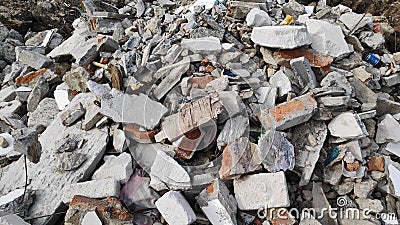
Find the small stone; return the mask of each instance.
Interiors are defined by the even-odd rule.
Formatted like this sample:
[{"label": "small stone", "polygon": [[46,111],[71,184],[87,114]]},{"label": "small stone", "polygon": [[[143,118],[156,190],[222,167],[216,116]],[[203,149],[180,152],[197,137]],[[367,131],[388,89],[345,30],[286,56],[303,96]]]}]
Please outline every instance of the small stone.
[{"label": "small stone", "polygon": [[42,76],[41,76],[36,83],[29,96],[27,100],[27,108],[29,112],[34,112],[37,107],[42,99],[48,94],[49,90],[49,85],[45,78]]},{"label": "small stone", "polygon": [[125,151],[128,145],[127,139],[126,139],[124,131],[123,131],[119,129],[115,129],[113,135],[113,144],[114,148],[116,151],[121,153]]},{"label": "small stone", "polygon": [[[238,179],[234,180],[234,187],[235,197],[237,201],[239,209],[244,210],[257,210],[265,207],[266,205],[269,208],[288,207],[290,204],[286,179],[283,171],[276,173],[262,173],[251,175],[244,176]],[[273,186],[270,184],[274,184]]]},{"label": "small stone", "polygon": [[358,198],[357,200],[356,198],[357,205],[358,203],[359,208],[364,209],[368,209],[372,212],[375,213],[379,213],[383,211],[384,209],[384,208],[381,201],[376,199],[372,200],[373,199]]},{"label": "small stone", "polygon": [[92,211],[87,213],[86,214],[83,218],[82,223],[82,225],[102,225],[102,223],[98,216],[97,215],[96,211]]},{"label": "small stone", "polygon": [[346,163],[346,170],[350,172],[352,172],[357,171],[360,167],[360,163],[357,161],[352,162]]},{"label": "small stone", "polygon": [[38,53],[31,51],[22,51],[19,55],[19,60],[20,62],[29,66],[37,70],[41,69],[42,68],[47,67],[51,65],[53,61],[49,58]]},{"label": "small stone", "polygon": [[169,191],[156,201],[155,203],[157,207],[161,214],[167,222],[167,223],[177,225],[187,225],[191,224],[196,221],[197,218],[193,210],[187,201],[181,193],[176,191]]},{"label": "small stone", "polygon": [[133,173],[133,169],[132,160],[130,154],[126,153],[123,153],[118,156],[109,156],[105,157],[105,163],[93,174],[92,179],[96,180],[101,179],[109,178],[113,178],[121,182],[122,183],[126,183],[130,177]]},{"label": "small stone", "polygon": [[299,26],[265,26],[263,27],[257,27],[253,28],[251,35],[251,40],[255,43],[262,46],[267,47],[273,48],[288,49],[292,49],[306,45],[311,44],[311,39],[310,35],[305,27]]},{"label": "small stone", "polygon": [[10,145],[9,144],[6,139],[2,136],[0,136],[0,147],[2,148],[6,148]]},{"label": "small stone", "polygon": [[247,15],[246,17],[246,21],[247,25],[251,27],[255,27],[270,26],[274,24],[268,13],[264,11],[257,8],[253,8]]},{"label": "small stone", "polygon": [[385,173],[377,171],[371,171],[371,175],[372,179],[374,179],[376,181],[381,181],[386,175]]},{"label": "small stone", "polygon": [[350,112],[346,112],[341,114],[336,117],[328,124],[328,128],[331,134],[332,135],[336,137],[343,138],[357,138],[364,137],[368,134],[366,130],[365,126],[357,114],[354,114]]},{"label": "small stone", "polygon": [[23,129],[16,130],[12,132],[12,135],[14,139],[14,150],[23,154],[26,155],[29,160],[34,163],[38,163],[40,159],[42,151],[42,147],[41,144],[38,139],[38,134],[35,129],[27,128],[21,128]]},{"label": "small stone", "polygon": [[386,114],[383,118],[383,120],[378,124],[378,128],[377,130],[375,139],[378,144],[389,142],[396,142],[400,141],[400,133],[397,131],[400,130],[400,124],[394,119],[392,115],[388,114]]},{"label": "small stone", "polygon": [[58,160],[57,165],[56,167],[61,170],[64,171],[68,171],[73,170],[80,167],[86,160],[87,158],[85,154],[78,153],[72,152],[65,152],[57,155]]},{"label": "small stone", "polygon": [[221,44],[219,38],[213,37],[204,37],[206,38],[188,39],[183,39],[181,43],[181,46],[188,49],[194,53],[195,54],[213,54],[218,53],[222,50]]},{"label": "small stone", "polygon": [[63,125],[68,126],[70,126],[83,116],[85,114],[85,110],[82,105],[81,103],[77,103],[76,105],[72,106],[67,110],[62,113],[61,116],[60,115]]},{"label": "small stone", "polygon": [[58,106],[57,105],[55,99],[51,98],[45,98],[40,102],[35,111],[31,113],[28,119],[28,124],[27,122],[28,127],[34,127],[39,126],[48,127],[55,118],[59,112]]},{"label": "small stone", "polygon": [[376,157],[371,157],[368,161],[368,171],[377,171],[384,172],[385,170],[385,161],[383,157],[375,156]]}]

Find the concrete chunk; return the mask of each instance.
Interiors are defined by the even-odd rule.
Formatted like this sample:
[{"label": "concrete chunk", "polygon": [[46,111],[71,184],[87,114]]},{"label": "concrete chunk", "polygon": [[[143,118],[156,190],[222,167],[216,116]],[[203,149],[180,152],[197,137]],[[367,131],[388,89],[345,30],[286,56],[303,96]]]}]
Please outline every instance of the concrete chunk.
[{"label": "concrete chunk", "polygon": [[71,202],[72,198],[76,195],[80,195],[85,196],[91,198],[103,198],[111,196],[119,197],[120,189],[120,183],[113,178],[106,178],[108,179],[103,179],[83,182],[79,183],[72,184],[66,187],[61,200],[65,203]]},{"label": "concrete chunk", "polygon": [[39,104],[35,111],[31,113],[28,119],[28,124],[27,122],[28,127],[32,127],[39,126],[48,127],[54,119],[59,112],[59,110],[55,100],[51,98],[44,98]]},{"label": "concrete chunk", "polygon": [[19,55],[19,60],[20,62],[29,66],[37,70],[41,69],[42,68],[47,67],[52,64],[53,61],[51,59],[36,52],[30,51],[22,51]]},{"label": "concrete chunk", "polygon": [[292,49],[306,45],[311,44],[311,37],[306,28],[302,26],[266,26],[262,27],[257,27],[253,28],[251,35],[251,40],[255,43],[265,47],[285,49]]},{"label": "concrete chunk", "polygon": [[248,26],[252,27],[256,27],[269,26],[273,25],[273,22],[268,13],[264,11],[257,8],[254,8],[247,14],[246,18],[246,22]]},{"label": "concrete chunk", "polygon": [[34,163],[38,163],[40,159],[42,151],[42,147],[39,141],[38,140],[38,134],[35,129],[29,128],[25,128],[21,129],[15,130],[11,133],[14,139],[14,150],[23,154],[27,156],[30,161]]},{"label": "concrete chunk", "polygon": [[221,51],[222,47],[219,38],[215,37],[203,37],[205,38],[189,39],[183,39],[181,43],[181,47],[188,49],[194,53],[195,54],[207,54],[218,53]]},{"label": "concrete chunk", "polygon": [[130,154],[126,153],[123,153],[118,156],[109,156],[105,157],[105,163],[93,174],[92,179],[96,180],[101,179],[109,178],[113,178],[117,180],[122,183],[126,183],[130,177],[133,173],[133,169],[132,160]]},{"label": "concrete chunk", "polygon": [[244,176],[234,181],[234,187],[235,197],[237,201],[239,209],[244,210],[257,210],[263,208],[269,208],[288,207],[290,204],[286,179],[283,171],[276,173],[262,173],[251,175]]},{"label": "concrete chunk", "polygon": [[196,221],[197,218],[193,210],[185,198],[180,192],[174,191],[169,191],[156,201],[155,203],[157,207],[161,214],[169,224],[180,225],[186,225],[191,224]]},{"label": "concrete chunk", "polygon": [[311,68],[309,61],[304,57],[294,59],[290,60],[290,64],[296,75],[298,77],[299,83],[302,88],[306,88],[313,89],[317,87],[317,83],[315,75]]},{"label": "concrete chunk", "polygon": [[308,121],[313,115],[317,107],[317,103],[312,94],[308,94],[295,98],[288,102],[280,104],[270,109],[267,112],[263,112],[264,114],[262,122],[263,126],[267,129],[275,128],[278,130],[284,130],[286,129]]},{"label": "concrete chunk", "polygon": [[381,144],[387,142],[396,142],[400,141],[400,130],[400,124],[394,119],[392,115],[388,114],[386,114],[383,118],[383,120],[378,124],[378,128],[377,130],[375,139],[378,144]]},{"label": "concrete chunk", "polygon": [[49,85],[48,83],[43,76],[41,76],[35,85],[30,94],[27,100],[27,108],[29,112],[34,112],[37,107],[42,99],[48,94],[49,90]]},{"label": "concrete chunk", "polygon": [[14,214],[10,214],[12,215],[8,215],[0,217],[0,224],[5,225],[29,225],[29,223],[25,222],[22,218]]},{"label": "concrete chunk", "polygon": [[338,137],[341,138],[359,138],[364,137],[368,134],[365,127],[364,123],[361,120],[357,114],[354,114],[350,112],[346,112],[339,115],[332,120],[328,125],[329,130],[332,136]]},{"label": "concrete chunk", "polygon": [[8,86],[10,87],[3,87],[0,91],[0,102],[6,102],[14,100],[16,96],[15,89],[13,86]]},{"label": "concrete chunk", "polygon": [[318,52],[334,57],[340,57],[344,55],[352,52],[345,40],[343,33],[340,26],[334,25],[329,22],[321,20],[310,19],[306,21],[307,29],[311,36],[312,42],[311,47]]},{"label": "concrete chunk", "polygon": [[67,110],[66,110],[60,115],[63,125],[67,126],[71,126],[74,123],[85,114],[85,110],[82,105],[83,104],[79,103],[72,106]]}]

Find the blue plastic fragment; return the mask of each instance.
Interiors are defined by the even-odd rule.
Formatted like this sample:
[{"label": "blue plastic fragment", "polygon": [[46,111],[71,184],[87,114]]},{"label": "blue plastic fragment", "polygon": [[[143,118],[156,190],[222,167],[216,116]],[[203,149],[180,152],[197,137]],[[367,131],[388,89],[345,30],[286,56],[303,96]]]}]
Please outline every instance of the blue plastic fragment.
[{"label": "blue plastic fragment", "polygon": [[238,75],[227,69],[224,69],[223,72],[223,74],[228,76],[231,77],[237,77]]},{"label": "blue plastic fragment", "polygon": [[332,162],[340,155],[341,151],[336,145],[335,147],[331,148],[328,153],[327,157],[324,163],[325,166],[329,165]]}]

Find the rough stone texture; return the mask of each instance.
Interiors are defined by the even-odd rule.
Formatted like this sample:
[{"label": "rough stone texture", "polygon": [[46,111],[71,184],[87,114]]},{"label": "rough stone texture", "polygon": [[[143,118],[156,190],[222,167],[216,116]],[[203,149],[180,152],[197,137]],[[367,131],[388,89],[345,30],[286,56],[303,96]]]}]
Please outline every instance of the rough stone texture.
[{"label": "rough stone texture", "polygon": [[361,209],[369,209],[371,212],[376,213],[382,212],[384,209],[384,208],[381,201],[377,199],[371,200],[373,199],[369,199],[359,198],[355,200]]},{"label": "rough stone texture", "polygon": [[28,124],[27,122],[28,127],[34,127],[39,126],[48,127],[57,115],[59,112],[59,110],[55,100],[52,98],[45,98],[40,102],[35,111],[31,113],[28,119]]},{"label": "rough stone texture", "polygon": [[85,110],[82,105],[81,103],[76,103],[78,104],[72,105],[70,106],[68,110],[63,111],[60,115],[63,125],[68,126],[70,126],[83,116],[85,114]]},{"label": "rough stone texture", "polygon": [[124,94],[114,89],[113,89],[111,93],[112,97],[107,98],[103,98],[101,103],[101,113],[106,116],[111,118],[116,122],[133,123],[137,124],[148,129],[152,129],[159,124],[160,120],[163,116],[168,110],[160,103],[154,101],[147,96],[143,94],[139,94],[139,96],[133,95]]},{"label": "rough stone texture", "polygon": [[278,91],[278,95],[281,96],[283,96],[292,91],[290,78],[288,78],[284,72],[280,71],[278,71],[270,78],[269,82],[272,87],[276,87]]},{"label": "rough stone texture", "polygon": [[[36,196],[35,201],[29,212],[29,216],[38,215],[48,215],[53,213],[55,209],[59,206],[65,187],[69,184],[87,180],[94,170],[97,164],[101,159],[105,151],[108,137],[107,129],[93,129],[89,131],[82,131],[76,126],[66,127],[62,125],[59,115],[42,134],[39,139],[42,145],[42,157],[47,160],[42,160],[37,164],[28,163],[28,176],[32,179],[30,188],[36,191]],[[81,148],[74,151],[78,153],[86,154],[88,158],[77,170],[65,172],[59,172],[53,169],[55,168],[58,160],[56,150],[59,147],[58,140],[65,138],[67,134],[72,135],[80,133],[82,138],[87,141]],[[4,194],[19,187],[23,187],[25,180],[25,173],[22,169],[24,162],[22,157],[16,162],[3,171],[3,175],[0,184],[1,188],[0,193]],[[95,100],[95,96],[91,94],[80,94],[73,99],[73,104],[80,102],[86,106]],[[41,224],[40,221],[36,221],[32,224]]]},{"label": "rough stone texture", "polygon": [[264,11],[257,8],[254,8],[247,14],[246,18],[246,22],[248,26],[252,27],[256,27],[269,26],[273,25],[273,22],[268,13]]},{"label": "rough stone texture", "polygon": [[157,207],[161,214],[169,224],[184,225],[192,224],[197,218],[193,210],[185,198],[180,192],[174,191],[169,191],[156,201],[155,203]]},{"label": "rough stone texture", "polygon": [[64,171],[68,171],[76,169],[80,167],[84,162],[87,158],[86,155],[80,153],[70,152],[64,152],[57,155],[58,159],[57,168]]},{"label": "rough stone texture", "polygon": [[10,215],[8,215],[0,217],[0,224],[5,225],[29,225],[29,223],[25,222],[22,218],[14,214]]},{"label": "rough stone texture", "polygon": [[14,150],[23,154],[26,155],[29,160],[34,163],[38,163],[41,157],[42,151],[42,146],[38,139],[38,134],[35,129],[29,128],[25,128],[21,129],[15,130],[11,133],[14,139]]},{"label": "rough stone texture", "polygon": [[244,210],[257,210],[266,206],[269,208],[288,207],[290,204],[287,185],[285,176],[283,171],[276,173],[262,173],[251,175],[244,176],[234,181],[234,187],[235,197],[237,201],[239,209]]},{"label": "rough stone texture", "polygon": [[38,70],[42,68],[47,67],[52,64],[52,60],[51,59],[36,52],[30,51],[22,51],[19,55],[18,57],[20,62],[29,66],[37,70]]},{"label": "rough stone texture", "polygon": [[214,181],[196,197],[196,199],[204,213],[213,225],[220,225],[237,224],[236,214],[237,212],[237,204],[235,198],[229,194],[229,191],[225,184],[219,179]]},{"label": "rough stone texture", "polygon": [[90,105],[86,108],[86,111],[83,122],[82,123],[82,128],[85,130],[89,130],[95,126],[97,122],[103,118],[103,116],[100,112],[101,108],[98,106],[94,104]]},{"label": "rough stone texture", "polygon": [[8,86],[10,87],[5,87],[0,90],[0,102],[6,102],[14,100],[16,96],[15,89],[13,86]]},{"label": "rough stone texture", "polygon": [[371,180],[362,181],[364,182],[356,183],[354,186],[354,193],[357,197],[362,198],[366,198],[371,194],[374,189],[377,182],[370,179]]},{"label": "rough stone texture", "polygon": [[42,76],[41,76],[36,83],[31,92],[27,100],[27,108],[29,112],[34,112],[37,107],[42,99],[48,94],[49,90],[49,85],[45,78]]},{"label": "rough stone texture", "polygon": [[106,179],[102,179],[83,182],[76,183],[68,185],[64,188],[64,192],[61,200],[65,203],[70,202],[75,195],[80,195],[85,196],[91,198],[103,198],[111,196],[119,197],[120,191],[120,183],[116,179],[112,178],[108,178]]},{"label": "rough stone texture", "polygon": [[18,112],[20,109],[22,105],[22,103],[21,102],[17,100],[14,100],[10,102],[0,102],[0,116],[5,117],[9,117]]},{"label": "rough stone texture", "polygon": [[383,120],[378,124],[378,128],[376,134],[375,141],[379,144],[387,142],[396,142],[400,141],[400,132],[398,132],[400,129],[400,124],[394,119],[392,115],[388,114],[386,114],[383,118]]},{"label": "rough stone texture", "polygon": [[257,27],[253,28],[251,35],[251,40],[255,43],[265,47],[285,49],[293,49],[302,46],[311,44],[311,37],[306,28],[302,26],[265,26],[263,27]]},{"label": "rough stone texture", "polygon": [[331,134],[332,135],[336,137],[343,138],[358,138],[367,136],[368,134],[366,130],[365,126],[357,114],[354,114],[350,112],[346,112],[339,115],[332,120],[328,125],[329,130]]},{"label": "rough stone texture", "polygon": [[133,173],[133,167],[132,162],[131,155],[127,153],[123,153],[118,156],[109,156],[105,158],[105,163],[93,174],[92,179],[95,180],[109,178],[113,178],[117,180],[122,183],[126,183],[130,177]]},{"label": "rough stone texture", "polygon": [[348,46],[348,45],[344,39],[344,36],[340,27],[336,25],[331,24],[330,22],[319,20],[310,19],[306,21],[307,29],[311,36],[312,42],[311,47],[318,52],[334,57],[340,57],[347,54],[351,53],[352,51]]},{"label": "rough stone texture", "polygon": [[263,126],[267,129],[274,128],[278,130],[284,130],[286,129],[308,121],[313,115],[317,107],[317,103],[312,94],[305,94],[307,95],[300,96],[291,100],[291,101],[280,104],[268,110],[268,112],[263,112],[266,114],[262,121]]},{"label": "rough stone texture", "polygon": [[306,88],[313,89],[317,87],[317,83],[315,75],[312,69],[311,68],[309,61],[304,57],[299,57],[301,58],[297,58],[290,60],[290,64],[296,75],[299,81],[299,83],[302,88]]}]

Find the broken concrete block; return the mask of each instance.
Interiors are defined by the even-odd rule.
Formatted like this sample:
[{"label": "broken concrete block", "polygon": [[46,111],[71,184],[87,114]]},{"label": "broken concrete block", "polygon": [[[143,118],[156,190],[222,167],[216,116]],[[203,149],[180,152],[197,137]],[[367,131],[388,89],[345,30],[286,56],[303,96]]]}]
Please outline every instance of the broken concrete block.
[{"label": "broken concrete block", "polygon": [[[262,173],[251,175],[244,176],[238,179],[234,180],[234,187],[235,197],[237,201],[239,209],[244,210],[256,210],[267,207],[269,208],[288,207],[290,204],[286,179],[283,171],[275,173]],[[273,186],[270,184],[274,184]]]},{"label": "broken concrete block", "polygon": [[284,72],[280,70],[281,71],[276,72],[270,79],[269,82],[272,87],[276,87],[278,91],[278,95],[281,96],[283,96],[292,91],[291,84],[290,80],[289,79]]},{"label": "broken concrete block", "polygon": [[268,110],[263,117],[262,123],[264,128],[269,129],[274,128],[278,130],[284,130],[286,129],[308,121],[313,115],[317,107],[317,103],[312,94],[307,94],[293,99],[288,102],[280,104]]},{"label": "broken concrete block", "polygon": [[71,184],[66,187],[62,198],[62,202],[66,203],[70,202],[75,195],[80,195],[85,196],[91,198],[103,198],[111,196],[119,197],[120,191],[120,183],[113,178],[109,178],[105,179],[95,180]]},{"label": "broken concrete block", "polygon": [[22,103],[21,102],[17,100],[12,100],[14,101],[6,102],[0,102],[0,116],[5,117],[9,117],[18,112],[19,112],[22,105]]},{"label": "broken concrete block", "polygon": [[353,32],[354,32],[363,27],[367,25],[368,22],[372,22],[371,19],[372,18],[365,17],[365,15],[352,12],[349,12],[342,14],[339,19],[347,28],[349,30]]},{"label": "broken concrete block", "polygon": [[64,126],[70,126],[83,116],[85,114],[85,110],[80,102],[77,104],[72,106],[67,110],[63,111],[60,116],[60,117]]},{"label": "broken concrete block", "polygon": [[196,199],[200,206],[203,212],[207,217],[213,225],[237,224],[236,214],[237,212],[237,204],[235,198],[229,194],[229,190],[226,186],[221,180],[218,179],[214,181],[196,197]]},{"label": "broken concrete block", "polygon": [[380,144],[388,142],[396,142],[400,141],[400,133],[396,131],[400,130],[400,124],[394,119],[392,115],[388,114],[386,114],[383,118],[383,120],[378,124],[378,128],[377,130],[375,139],[378,144]]},{"label": "broken concrete block", "polygon": [[366,198],[371,194],[375,187],[377,183],[376,181],[370,179],[359,183],[355,183],[354,188],[354,194],[359,198]]},{"label": "broken concrete block", "polygon": [[101,108],[93,103],[86,108],[86,111],[83,122],[82,123],[82,128],[85,130],[89,130],[95,126],[97,122],[103,118],[103,116],[100,112]]},{"label": "broken concrete block", "polygon": [[3,87],[0,91],[0,102],[6,102],[14,100],[16,96],[15,89],[13,86],[8,86],[10,87]]},{"label": "broken concrete block", "polygon": [[325,210],[322,209],[327,209],[331,208],[331,207],[326,196],[322,187],[321,183],[315,183],[314,181],[312,189],[312,196],[313,200],[312,202],[312,206],[316,211],[321,212],[321,217],[317,218],[319,219],[318,221],[322,224],[329,224],[336,225],[338,224],[336,219],[329,217],[329,213]]},{"label": "broken concrete block", "polygon": [[57,105],[60,111],[61,110],[62,110],[70,103],[68,90],[62,89],[58,89],[54,91],[54,97],[56,101]]},{"label": "broken concrete block", "polygon": [[375,93],[369,88],[359,79],[356,78],[350,81],[354,87],[355,91],[355,97],[360,101],[363,103],[373,103],[377,104],[377,99],[378,97],[376,93]]},{"label": "broken concrete block", "polygon": [[154,130],[148,131],[145,129],[135,124],[126,124],[123,129],[125,132],[126,136],[128,139],[132,139],[138,142],[139,143],[152,143],[154,139],[155,133],[155,131]]},{"label": "broken concrete block", "polygon": [[379,33],[370,33],[372,34],[368,35],[361,39],[361,42],[368,46],[369,47],[373,49],[378,49],[382,47],[385,42],[385,38],[384,38],[383,34]]},{"label": "broken concrete block", "polygon": [[241,137],[245,137],[248,133],[247,134],[249,127],[249,120],[246,116],[238,115],[231,118],[226,122],[224,127],[219,135],[217,139],[217,143],[221,146],[225,146],[229,143],[233,142]]},{"label": "broken concrete block", "polygon": [[400,113],[400,103],[392,100],[380,97],[378,97],[377,100],[377,108],[376,106],[377,111],[377,115],[394,114]]},{"label": "broken concrete block", "polygon": [[388,87],[391,87],[396,85],[400,83],[400,74],[394,74],[392,75],[387,77],[383,77],[381,78],[382,84]]},{"label": "broken concrete block", "polygon": [[348,96],[329,97],[328,97],[326,95],[325,97],[321,97],[318,99],[318,103],[320,103],[327,107],[333,107],[346,106],[350,99],[350,97]]},{"label": "broken concrete block", "polygon": [[251,35],[251,40],[255,43],[262,46],[266,47],[284,49],[292,49],[306,45],[308,45],[312,43],[310,34],[307,31],[306,27],[300,26],[265,26],[263,27],[257,27],[253,28]]},{"label": "broken concrete block", "polygon": [[103,179],[108,178],[113,178],[117,180],[122,183],[126,183],[130,177],[133,173],[133,167],[132,162],[131,155],[127,153],[123,153],[118,156],[109,156],[105,157],[105,163],[93,174],[92,179],[95,180]]},{"label": "broken concrete block", "polygon": [[114,148],[116,151],[121,153],[124,152],[129,144],[128,145],[128,140],[126,139],[124,131],[123,131],[119,129],[115,129],[113,133],[113,144]]},{"label": "broken concrete block", "polygon": [[18,57],[20,62],[33,68],[37,70],[41,69],[42,68],[47,67],[51,65],[53,61],[49,58],[45,56],[35,52],[31,51],[21,51],[23,52],[19,53],[19,57]]},{"label": "broken concrete block", "polygon": [[59,110],[55,100],[52,98],[45,98],[40,102],[35,111],[31,113],[28,119],[27,123],[28,127],[35,127],[37,126],[48,127],[57,115],[59,112]]},{"label": "broken concrete block", "polygon": [[[118,198],[112,197],[108,197],[101,200],[90,198],[83,196],[77,195],[73,197],[67,212],[64,219],[65,220],[64,225],[71,225],[82,224],[82,222],[87,213],[96,212],[97,217],[105,224],[117,224],[132,225],[133,215],[129,213],[127,209],[122,205]],[[89,223],[91,225],[94,223]]]},{"label": "broken concrete block", "polygon": [[9,214],[16,214],[25,217],[28,215],[29,208],[32,204],[34,199],[35,191],[28,189],[25,192],[25,189],[17,189],[10,192],[3,196],[0,196],[0,208],[2,213]]},{"label": "broken concrete block", "polygon": [[37,107],[42,99],[48,94],[49,90],[49,85],[48,83],[43,76],[41,76],[36,83],[29,96],[27,100],[27,108],[29,112],[34,112]]},{"label": "broken concrete block", "polygon": [[255,27],[270,26],[274,24],[274,23],[270,17],[267,12],[264,11],[257,8],[253,8],[247,15],[246,17],[246,21],[247,25],[251,27]]},{"label": "broken concrete block", "polygon": [[324,77],[320,83],[321,86],[330,87],[335,87],[344,89],[346,93],[348,96],[352,95],[353,91],[352,85],[350,83],[343,74],[336,72],[330,72]]},{"label": "broken concrete block", "polygon": [[197,218],[193,210],[185,198],[180,192],[174,191],[169,191],[156,201],[155,204],[162,215],[169,224],[183,225],[187,225],[191,224],[196,221]]},{"label": "broken concrete block", "polygon": [[306,23],[307,29],[311,36],[312,42],[311,47],[318,52],[334,57],[340,57],[344,55],[348,54],[352,52],[345,40],[340,26],[334,25],[329,22],[321,20],[309,19]]},{"label": "broken concrete block", "polygon": [[40,159],[42,152],[42,146],[40,142],[38,140],[38,134],[35,129],[29,128],[24,128],[22,129],[16,130],[12,132],[12,135],[14,139],[14,150],[23,154],[26,155],[29,160],[34,163],[38,163]]},{"label": "broken concrete block", "polygon": [[70,152],[64,152],[57,155],[58,160],[56,168],[59,169],[63,171],[68,171],[73,170],[80,167],[86,160],[87,159],[86,155],[80,153]]},{"label": "broken concrete block", "polygon": [[384,209],[384,208],[381,201],[377,199],[371,200],[373,199],[358,198],[357,197],[356,202],[359,206],[359,208],[364,209],[369,209],[371,212],[376,213],[382,212]]},{"label": "broken concrete block", "polygon": [[93,211],[86,213],[84,217],[83,216],[82,225],[102,225],[102,223],[97,214],[96,211]]},{"label": "broken concrete block", "polygon": [[29,223],[25,222],[22,218],[17,215],[13,214],[9,215],[1,216],[0,219],[0,223],[3,225],[29,225]]},{"label": "broken concrete block", "polygon": [[299,83],[302,88],[306,88],[313,89],[317,87],[317,83],[315,75],[311,68],[309,61],[304,57],[294,59],[290,60],[290,64],[296,75],[298,77]]},{"label": "broken concrete block", "polygon": [[195,54],[215,54],[220,52],[222,48],[219,38],[213,37],[203,37],[205,38],[189,39],[182,39],[181,46],[184,48],[188,49],[194,53]]},{"label": "broken concrete block", "polygon": [[339,115],[332,120],[328,125],[329,130],[331,135],[336,137],[343,138],[359,138],[364,137],[368,135],[364,124],[361,120],[357,114],[354,114],[350,112],[346,112]]},{"label": "broken concrete block", "polygon": [[137,124],[148,129],[152,129],[159,124],[160,120],[168,110],[160,103],[151,100],[148,96],[143,94],[139,94],[138,96],[125,94],[114,89],[111,92],[112,97],[108,98],[103,98],[101,104],[101,113],[106,116],[112,118],[115,122],[132,123]]}]

